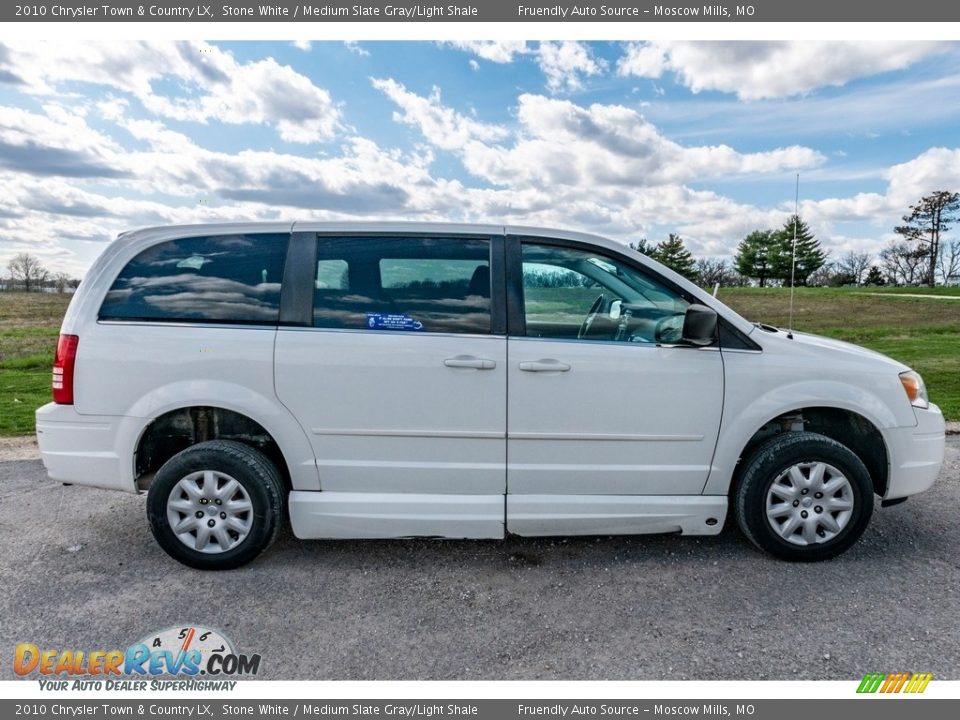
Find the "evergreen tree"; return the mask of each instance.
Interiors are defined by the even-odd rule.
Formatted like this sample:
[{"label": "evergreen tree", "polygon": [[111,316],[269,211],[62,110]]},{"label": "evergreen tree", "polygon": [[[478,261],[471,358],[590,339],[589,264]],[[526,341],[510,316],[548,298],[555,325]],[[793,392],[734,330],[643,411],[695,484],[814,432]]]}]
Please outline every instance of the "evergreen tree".
[{"label": "evergreen tree", "polygon": [[745,277],[757,279],[761,287],[765,286],[768,280],[774,277],[773,269],[778,263],[778,256],[781,249],[779,243],[775,240],[773,231],[757,230],[747,235],[739,244],[734,259],[734,265],[738,273]]},{"label": "evergreen tree", "polygon": [[696,263],[691,253],[687,250],[681,237],[670,232],[667,240],[660,242],[649,254],[652,258],[690,280],[695,280],[697,276]]},{"label": "evergreen tree", "polygon": [[869,286],[882,286],[886,284],[886,281],[883,274],[879,268],[875,266],[871,266],[864,279],[864,285]]},{"label": "evergreen tree", "polygon": [[814,236],[807,224],[797,216],[792,216],[775,235],[779,249],[772,273],[786,284],[790,284],[794,236],[796,232],[796,262],[793,270],[795,285],[805,286],[809,278],[826,263],[827,254],[821,248],[820,243]]}]

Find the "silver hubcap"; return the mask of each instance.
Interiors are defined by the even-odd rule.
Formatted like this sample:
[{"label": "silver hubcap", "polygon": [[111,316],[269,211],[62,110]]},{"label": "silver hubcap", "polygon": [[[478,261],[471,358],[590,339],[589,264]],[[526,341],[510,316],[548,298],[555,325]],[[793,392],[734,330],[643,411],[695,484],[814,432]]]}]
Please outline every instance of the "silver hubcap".
[{"label": "silver hubcap", "polygon": [[240,483],[230,476],[217,471],[206,470],[192,473],[184,477],[174,486],[167,500],[167,515],[168,523],[179,540],[191,549],[208,554],[222,553],[234,547],[245,539],[251,529],[253,520],[253,509],[249,496]]},{"label": "silver hubcap", "polygon": [[794,465],[778,476],[769,489],[766,500],[766,515],[771,527],[781,537],[790,543],[803,546],[827,542],[841,532],[851,519],[854,502],[852,487],[846,477],[836,467],[820,462],[808,462]]}]

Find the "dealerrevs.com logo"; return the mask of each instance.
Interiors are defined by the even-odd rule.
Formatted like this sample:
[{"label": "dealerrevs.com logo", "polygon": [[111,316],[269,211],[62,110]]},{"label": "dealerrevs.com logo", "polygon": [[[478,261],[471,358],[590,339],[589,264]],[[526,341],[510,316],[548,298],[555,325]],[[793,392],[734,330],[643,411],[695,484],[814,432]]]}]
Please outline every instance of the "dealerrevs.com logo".
[{"label": "dealerrevs.com logo", "polygon": [[[34,643],[19,643],[14,650],[14,672],[21,677],[38,677],[42,690],[232,690],[237,681],[224,679],[258,674],[261,658],[259,654],[248,655],[237,653],[232,642],[219,631],[193,625],[170,628],[147,636],[123,650],[42,649]],[[178,679],[172,680],[159,678],[171,676]]]},{"label": "dealerrevs.com logo", "polygon": [[856,693],[873,693],[892,694],[896,693],[915,694],[923,693],[933,676],[932,673],[893,672],[895,673],[866,673],[857,689]]}]

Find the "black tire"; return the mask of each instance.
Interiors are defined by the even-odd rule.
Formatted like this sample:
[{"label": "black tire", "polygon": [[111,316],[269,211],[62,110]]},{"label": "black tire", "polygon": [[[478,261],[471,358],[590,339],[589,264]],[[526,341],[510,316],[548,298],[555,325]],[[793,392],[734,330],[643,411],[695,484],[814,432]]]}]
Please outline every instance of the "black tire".
[{"label": "black tire", "polygon": [[[778,435],[762,444],[747,458],[733,497],[735,514],[742,532],[757,547],[779,558],[792,561],[809,562],[824,560],[844,552],[859,539],[869,522],[874,506],[873,488],[869,473],[860,458],[844,445],[826,436],[809,432],[791,432]],[[792,467],[806,463],[823,463],[836,469],[848,480],[854,506],[841,530],[832,537],[804,545],[798,543],[804,540],[791,533],[793,543],[780,535],[767,515],[768,495],[774,482]],[[807,496],[798,495],[796,502],[816,502]],[[807,516],[815,520],[812,506]],[[783,500],[793,507],[795,502]],[[817,534],[825,529],[818,526]],[[785,520],[783,531],[788,532]]]},{"label": "black tire", "polygon": [[[253,560],[274,541],[284,517],[284,485],[276,467],[262,452],[238,442],[225,440],[214,440],[193,445],[169,459],[156,474],[148,492],[147,514],[155,540],[167,554],[185,565],[202,570],[225,570],[239,567]],[[188,546],[174,531],[168,517],[168,502],[178,483],[192,474],[209,470],[236,480],[249,500],[251,510],[239,513],[240,520],[250,525],[244,537],[234,532],[229,541],[237,544],[223,550],[208,545],[209,553]],[[220,516],[214,514],[201,519],[214,524],[220,521]],[[210,512],[216,512],[209,500],[204,500]],[[183,513],[185,519],[190,513]],[[219,482],[224,482],[218,474]]]}]

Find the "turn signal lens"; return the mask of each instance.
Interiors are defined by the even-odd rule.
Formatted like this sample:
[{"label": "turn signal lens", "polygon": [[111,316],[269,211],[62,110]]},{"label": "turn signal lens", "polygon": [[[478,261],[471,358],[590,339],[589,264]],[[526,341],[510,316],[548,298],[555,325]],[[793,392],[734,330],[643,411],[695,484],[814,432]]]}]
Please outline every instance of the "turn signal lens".
[{"label": "turn signal lens", "polygon": [[921,376],[917,373],[910,370],[899,375],[903,387],[911,404],[915,407],[926,409],[929,407],[929,402],[926,389]]}]

